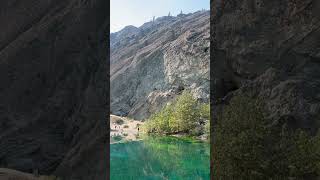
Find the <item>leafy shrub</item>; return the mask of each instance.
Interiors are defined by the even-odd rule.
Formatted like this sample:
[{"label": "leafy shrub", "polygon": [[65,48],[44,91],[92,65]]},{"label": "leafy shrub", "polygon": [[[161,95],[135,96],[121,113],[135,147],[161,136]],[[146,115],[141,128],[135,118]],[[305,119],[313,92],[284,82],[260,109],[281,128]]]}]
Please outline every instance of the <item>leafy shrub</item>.
[{"label": "leafy shrub", "polygon": [[204,132],[203,127],[205,123],[209,121],[210,115],[210,108],[208,104],[200,103],[194,98],[190,92],[185,91],[173,101],[168,104],[161,110],[157,113],[153,114],[145,123],[142,128],[145,132],[150,133],[166,134],[187,133],[191,135],[198,135]]},{"label": "leafy shrub", "polygon": [[290,130],[285,124],[279,125],[271,125],[264,117],[262,108],[263,104],[257,100],[246,97],[234,97],[226,107],[223,113],[219,115],[217,124],[214,128],[212,151],[212,155],[213,177],[217,179],[269,179],[312,178],[319,176],[320,148],[320,135],[313,137],[306,132],[301,130]]},{"label": "leafy shrub", "polygon": [[210,121],[206,121],[208,122],[205,124],[205,134],[207,134],[207,135],[210,139]]},{"label": "leafy shrub", "polygon": [[115,123],[119,125],[121,125],[125,122],[121,119],[119,118],[115,120]]},{"label": "leafy shrub", "polygon": [[129,128],[129,126],[128,125],[124,125],[123,128]]}]

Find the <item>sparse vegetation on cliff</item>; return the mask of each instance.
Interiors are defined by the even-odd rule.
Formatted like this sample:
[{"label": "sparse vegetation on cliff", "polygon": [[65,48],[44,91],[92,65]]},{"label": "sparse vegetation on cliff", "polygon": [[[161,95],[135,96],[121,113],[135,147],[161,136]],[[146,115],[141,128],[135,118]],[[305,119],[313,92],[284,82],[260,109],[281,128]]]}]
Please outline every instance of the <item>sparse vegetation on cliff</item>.
[{"label": "sparse vegetation on cliff", "polygon": [[266,179],[288,179],[293,178],[297,179],[314,178],[320,176],[320,133],[316,136],[312,136],[305,131],[300,129],[296,130],[290,128],[284,123],[280,123],[271,125],[263,115],[263,104],[258,100],[245,97],[234,97],[228,105],[224,108],[224,112],[218,116],[218,121],[214,131],[212,150],[213,176],[218,179],[231,179],[235,178],[240,179]]},{"label": "sparse vegetation on cliff", "polygon": [[152,115],[146,122],[143,127],[144,131],[149,134],[167,134],[165,135],[174,134],[185,133],[192,136],[197,136],[201,135],[205,133],[205,124],[209,122],[210,116],[210,109],[209,104],[199,102],[193,97],[191,93],[185,91],[173,101],[168,104],[160,111]]}]

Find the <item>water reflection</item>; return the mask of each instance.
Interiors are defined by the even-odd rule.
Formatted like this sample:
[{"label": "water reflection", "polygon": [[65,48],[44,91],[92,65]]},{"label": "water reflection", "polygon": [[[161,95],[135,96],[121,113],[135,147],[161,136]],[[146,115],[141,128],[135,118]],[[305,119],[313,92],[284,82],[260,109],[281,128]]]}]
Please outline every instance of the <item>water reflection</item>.
[{"label": "water reflection", "polygon": [[198,180],[196,179],[202,180],[209,179],[209,144],[205,143],[196,143],[176,138],[167,137],[159,138],[150,138],[143,138],[145,139],[142,141],[116,144],[110,144],[111,150],[110,158],[111,162],[111,180],[127,180],[131,179],[138,180],[163,180],[167,179],[174,180],[187,179]]}]

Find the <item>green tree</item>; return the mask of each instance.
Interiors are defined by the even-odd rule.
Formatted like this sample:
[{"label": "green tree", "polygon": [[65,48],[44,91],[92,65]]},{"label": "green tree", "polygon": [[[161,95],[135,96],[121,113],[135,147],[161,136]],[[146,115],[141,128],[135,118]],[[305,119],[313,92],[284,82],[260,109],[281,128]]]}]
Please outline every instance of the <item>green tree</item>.
[{"label": "green tree", "polygon": [[266,119],[263,114],[263,104],[260,100],[247,97],[243,97],[235,96],[224,109],[223,113],[218,115],[218,120],[217,124],[214,128],[213,143],[212,147],[213,173],[214,178],[219,179],[287,179],[291,178],[300,179],[307,179],[319,177],[320,173],[319,169],[320,155],[320,133],[316,136],[312,136],[305,131],[301,130],[293,130],[288,128],[286,124],[273,124]]},{"label": "green tree", "polygon": [[235,97],[225,109],[222,115],[218,119],[218,123],[215,129],[213,155],[214,175],[217,177],[229,178],[242,177],[252,177],[258,180],[261,176],[262,167],[264,163],[260,157],[264,154],[263,136],[266,132],[264,127],[266,123],[261,112],[257,106],[255,101],[247,101],[247,99],[240,97]]},{"label": "green tree", "polygon": [[158,112],[152,115],[145,123],[143,127],[143,130],[148,133],[166,134],[187,133],[191,135],[198,135],[204,132],[204,124],[209,122],[210,114],[210,108],[208,104],[200,103],[194,98],[190,92],[185,91],[173,101],[168,104],[162,109]]},{"label": "green tree", "polygon": [[186,91],[184,91],[181,96],[178,97],[176,102],[175,105],[175,112],[174,114],[176,123],[177,123],[179,133],[180,132],[188,132],[192,129],[194,129],[196,125],[199,121],[200,113],[198,109],[198,105],[197,100],[193,98],[192,94]]}]

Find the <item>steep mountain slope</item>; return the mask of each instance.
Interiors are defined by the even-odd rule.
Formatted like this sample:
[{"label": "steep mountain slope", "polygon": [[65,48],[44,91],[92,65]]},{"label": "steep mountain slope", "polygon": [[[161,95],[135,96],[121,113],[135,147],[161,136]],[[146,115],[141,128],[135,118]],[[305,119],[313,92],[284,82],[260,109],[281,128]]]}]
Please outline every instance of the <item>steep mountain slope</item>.
[{"label": "steep mountain slope", "polygon": [[0,4],[0,94],[0,166],[15,169],[30,173],[34,169],[38,169],[41,174],[55,174],[70,179],[106,179],[106,171],[107,162],[105,152],[108,145],[105,141],[108,133],[105,121],[108,108],[106,104],[107,96],[106,41],[106,35],[108,31],[108,16],[106,10],[108,2],[104,0],[45,0],[41,1],[3,0]]},{"label": "steep mountain slope", "polygon": [[241,95],[248,94],[265,99],[268,118],[273,121],[278,122],[288,122],[292,128],[303,127],[315,132],[320,126],[320,24],[320,3],[316,0],[230,0],[226,1],[220,0],[212,1],[212,40],[214,49],[212,49],[213,58],[212,65],[212,86],[215,103],[214,109],[218,109],[219,105],[226,103],[233,95],[237,94]]},{"label": "steep mountain slope", "polygon": [[110,57],[111,93],[111,113],[119,115],[127,115],[137,119],[144,119],[157,110],[184,89],[188,89],[193,93],[195,97],[204,101],[209,101],[209,70],[210,22],[209,24],[210,15],[209,11],[201,11],[189,14],[181,14],[176,17],[168,16],[158,18],[154,21],[148,22],[140,27],[127,26],[122,30],[116,33],[111,34],[110,39],[110,47],[111,53]]}]

